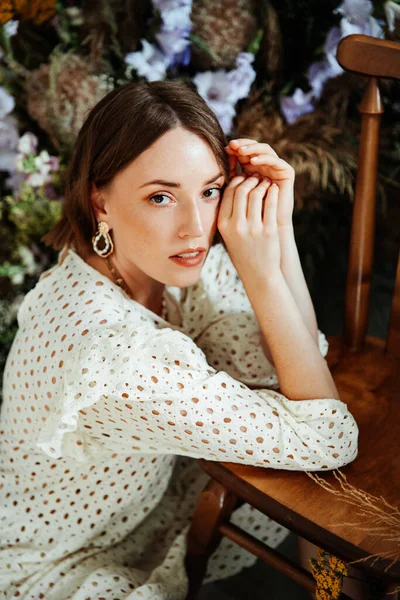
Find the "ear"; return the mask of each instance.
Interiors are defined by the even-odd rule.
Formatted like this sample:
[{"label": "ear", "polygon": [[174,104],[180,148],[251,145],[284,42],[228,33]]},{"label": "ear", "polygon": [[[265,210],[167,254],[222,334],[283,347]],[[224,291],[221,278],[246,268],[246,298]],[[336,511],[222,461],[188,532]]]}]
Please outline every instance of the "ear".
[{"label": "ear", "polygon": [[103,193],[98,189],[94,182],[90,182],[90,199],[93,211],[97,222],[106,221],[111,229],[111,225],[108,220],[108,214],[105,205],[105,197]]}]

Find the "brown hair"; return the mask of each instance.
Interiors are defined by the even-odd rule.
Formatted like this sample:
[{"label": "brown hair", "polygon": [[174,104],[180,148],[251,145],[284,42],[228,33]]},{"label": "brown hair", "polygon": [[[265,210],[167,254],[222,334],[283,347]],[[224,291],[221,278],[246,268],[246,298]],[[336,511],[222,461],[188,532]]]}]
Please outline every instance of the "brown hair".
[{"label": "brown hair", "polygon": [[[218,163],[224,171],[227,182],[229,174],[228,157],[224,149],[227,141],[216,116],[193,87],[176,81],[156,81],[140,83],[127,83],[110,92],[92,108],[78,134],[67,170],[63,210],[63,215],[53,228],[42,237],[41,241],[56,250],[73,245],[78,253],[84,258],[92,251],[92,237],[96,231],[97,224],[90,198],[91,181],[100,189],[110,184],[117,173],[144,151],[167,131],[179,126],[202,137],[211,147]],[[217,230],[212,245],[224,241]]]}]

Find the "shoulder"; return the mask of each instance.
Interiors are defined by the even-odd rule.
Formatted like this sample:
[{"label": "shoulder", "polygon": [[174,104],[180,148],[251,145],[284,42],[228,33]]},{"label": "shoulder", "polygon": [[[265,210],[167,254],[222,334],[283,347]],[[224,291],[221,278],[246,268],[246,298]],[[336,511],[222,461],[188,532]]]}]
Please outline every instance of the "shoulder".
[{"label": "shoulder", "polygon": [[129,312],[135,313],[133,302],[115,285],[89,265],[70,248],[66,254],[61,253],[57,264],[42,274],[34,288],[26,294],[19,308],[18,315],[18,325],[29,324],[33,314],[43,322],[49,322],[55,325],[66,324],[74,325],[79,322],[78,326],[89,325],[93,328],[106,323],[115,322],[126,319]]}]

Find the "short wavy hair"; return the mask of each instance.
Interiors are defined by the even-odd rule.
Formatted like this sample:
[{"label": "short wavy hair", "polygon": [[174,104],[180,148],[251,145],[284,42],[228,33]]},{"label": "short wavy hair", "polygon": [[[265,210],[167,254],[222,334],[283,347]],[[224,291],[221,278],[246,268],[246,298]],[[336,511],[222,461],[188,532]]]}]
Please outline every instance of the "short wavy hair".
[{"label": "short wavy hair", "polygon": [[[229,175],[229,161],[225,148],[227,140],[215,114],[192,86],[176,81],[156,81],[140,83],[127,83],[111,91],[92,108],[78,134],[67,170],[63,209],[63,215],[53,228],[42,237],[41,241],[55,250],[73,246],[84,259],[92,250],[92,237],[96,232],[97,224],[90,198],[91,181],[100,189],[109,185],[115,176],[166,132],[179,126],[198,135],[209,144],[228,181]],[[217,228],[212,245],[224,242]]]}]

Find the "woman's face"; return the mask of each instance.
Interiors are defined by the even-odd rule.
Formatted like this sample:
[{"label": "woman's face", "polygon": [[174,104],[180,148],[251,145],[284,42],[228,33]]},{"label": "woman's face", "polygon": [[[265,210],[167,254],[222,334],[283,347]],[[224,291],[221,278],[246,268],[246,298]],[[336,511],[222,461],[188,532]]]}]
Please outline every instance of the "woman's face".
[{"label": "woman's face", "polygon": [[[211,148],[203,139],[180,127],[167,132],[115,177],[107,191],[95,192],[92,198],[97,220],[106,220],[111,230],[115,248],[113,257],[122,274],[128,273],[137,281],[151,288],[148,278],[172,286],[185,287],[193,284],[199,279],[202,267],[216,231],[218,212],[225,176],[215,157]],[[206,251],[202,263],[188,268],[175,263],[169,258],[189,248],[203,247]],[[101,203],[103,210],[96,209]]]}]

